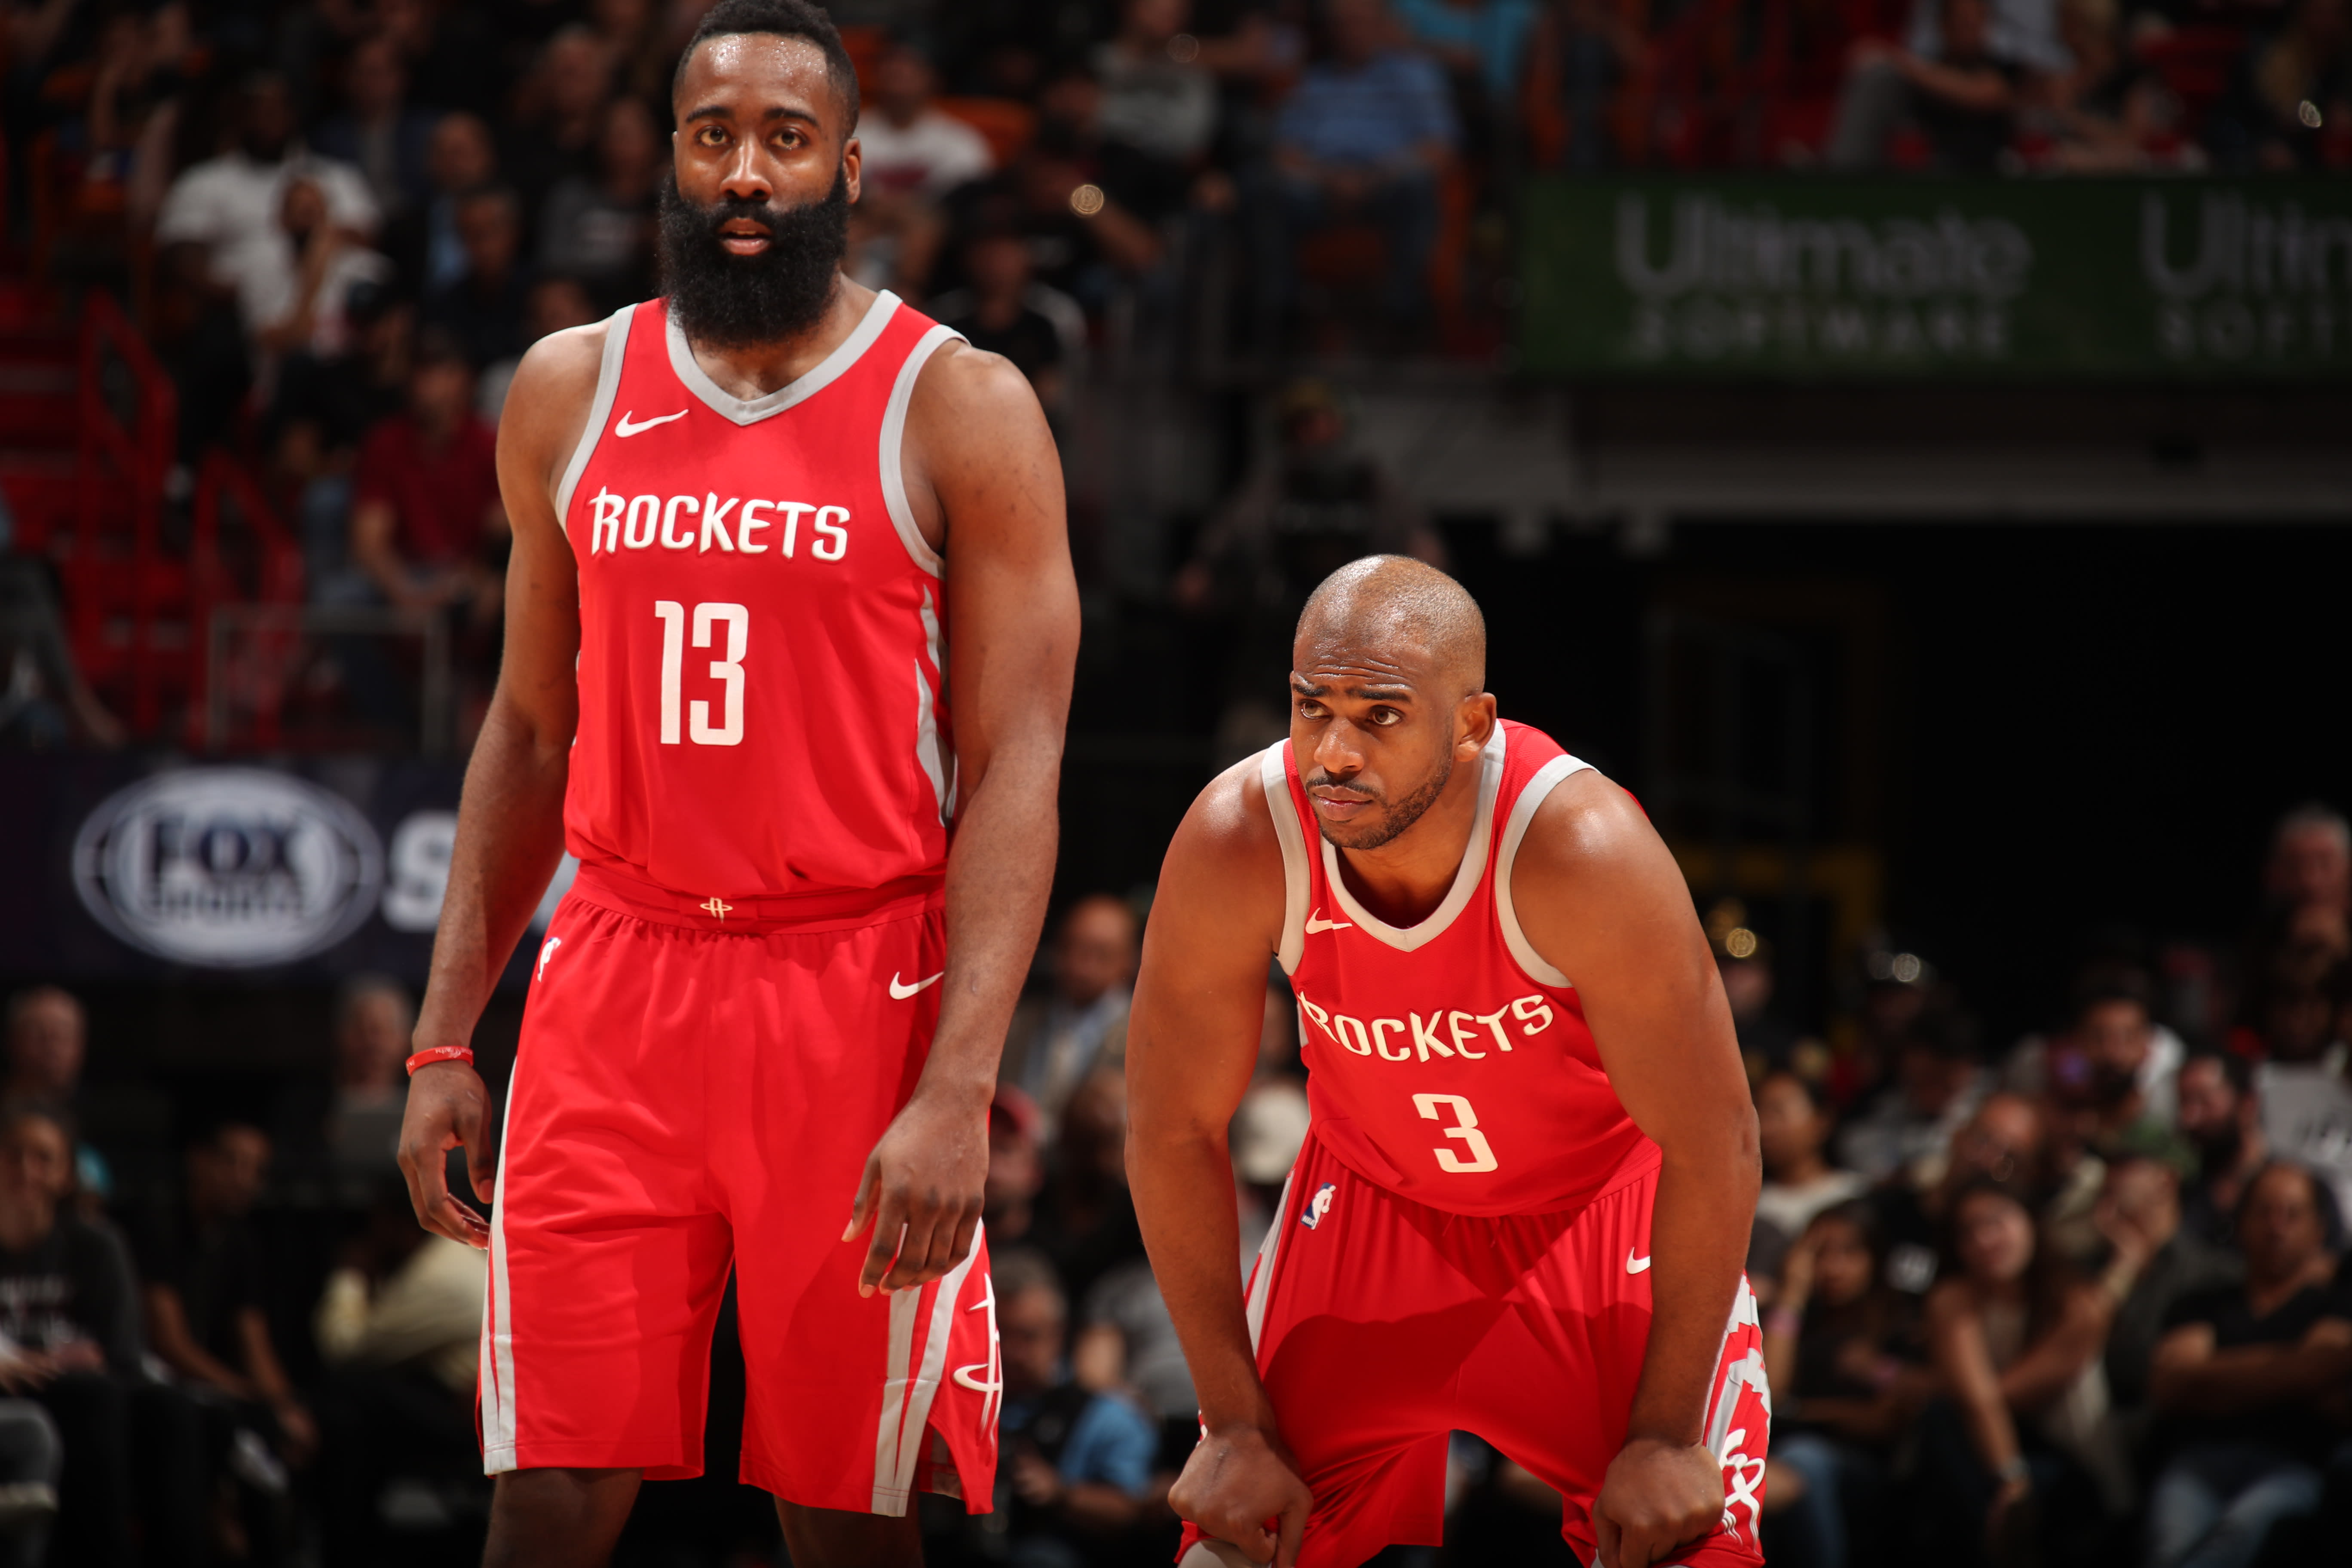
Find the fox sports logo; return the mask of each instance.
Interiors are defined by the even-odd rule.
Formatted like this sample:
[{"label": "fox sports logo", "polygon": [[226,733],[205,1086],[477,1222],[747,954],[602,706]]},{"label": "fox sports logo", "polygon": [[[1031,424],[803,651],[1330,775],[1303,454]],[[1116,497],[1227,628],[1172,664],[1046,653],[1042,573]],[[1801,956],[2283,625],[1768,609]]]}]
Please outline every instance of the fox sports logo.
[{"label": "fox sports logo", "polygon": [[124,789],[100,805],[79,830],[73,857],[77,891],[99,923],[133,947],[168,961],[216,968],[250,968],[283,963],[322,952],[352,934],[369,917],[383,881],[383,853],[373,828],[343,799],[298,778],[253,769],[199,768],[166,773]]}]

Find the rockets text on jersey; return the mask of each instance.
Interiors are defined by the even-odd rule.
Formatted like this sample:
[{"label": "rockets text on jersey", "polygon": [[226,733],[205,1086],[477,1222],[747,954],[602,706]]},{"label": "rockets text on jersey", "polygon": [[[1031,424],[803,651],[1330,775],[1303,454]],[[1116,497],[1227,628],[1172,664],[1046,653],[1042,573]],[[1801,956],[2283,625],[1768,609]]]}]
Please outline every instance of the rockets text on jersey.
[{"label": "rockets text on jersey", "polygon": [[908,410],[920,369],[953,334],[883,292],[837,350],[795,382],[757,399],[735,398],[710,380],[660,300],[627,307],[611,318],[591,416],[555,500],[580,573],[580,713],[565,811],[568,847],[585,863],[688,896],[715,921],[754,904],[767,917],[853,918],[939,887],[955,796],[945,686],[947,629],[940,557],[921,536],[907,498],[899,462]]},{"label": "rockets text on jersey", "polygon": [[1334,847],[1322,837],[1287,741],[1262,753],[1261,775],[1286,863],[1286,918],[1279,955],[1297,1001],[1317,1133],[1342,1163],[1381,1187],[1442,1210],[1481,1215],[1575,1208],[1656,1154],[1612,1089],[1571,981],[1537,954],[1518,927],[1509,879],[1517,850],[1538,807],[1559,782],[1586,767],[1538,731],[1503,721],[1479,758],[1475,824],[1455,881],[1437,909],[1412,928],[1393,928],[1369,913],[1346,888]]}]

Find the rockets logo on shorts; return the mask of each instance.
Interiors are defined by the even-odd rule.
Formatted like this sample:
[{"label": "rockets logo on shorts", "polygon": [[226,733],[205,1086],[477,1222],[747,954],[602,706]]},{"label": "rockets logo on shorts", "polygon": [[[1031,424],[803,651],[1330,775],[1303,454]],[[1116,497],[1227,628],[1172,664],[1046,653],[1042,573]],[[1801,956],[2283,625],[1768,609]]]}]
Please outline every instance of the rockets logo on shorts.
[{"label": "rockets logo on shorts", "polygon": [[1336,1184],[1328,1182],[1320,1186],[1301,1214],[1300,1222],[1303,1226],[1311,1229],[1317,1228],[1320,1221],[1330,1210],[1336,1194]]}]

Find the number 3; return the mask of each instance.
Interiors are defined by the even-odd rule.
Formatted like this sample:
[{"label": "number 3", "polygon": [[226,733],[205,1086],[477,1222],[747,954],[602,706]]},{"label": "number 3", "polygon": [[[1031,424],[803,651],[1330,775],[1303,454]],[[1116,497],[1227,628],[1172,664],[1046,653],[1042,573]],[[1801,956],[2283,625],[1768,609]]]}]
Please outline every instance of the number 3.
[{"label": "number 3", "polygon": [[1441,1107],[1450,1108],[1457,1120],[1444,1131],[1448,1138],[1461,1141],[1470,1154],[1466,1160],[1448,1147],[1433,1150],[1440,1168],[1449,1173],[1475,1173],[1496,1170],[1498,1163],[1484,1134],[1478,1130],[1475,1113],[1465,1098],[1457,1095],[1418,1093],[1412,1098],[1421,1118],[1434,1121],[1444,1120]]},{"label": "number 3", "polygon": [[[710,647],[715,623],[725,622],[727,632],[725,658],[709,661],[709,677],[725,683],[721,723],[714,728],[709,722],[709,702],[698,699],[688,705],[689,734],[696,744],[733,746],[741,742],[743,729],[743,660],[748,642],[749,614],[744,605],[727,603],[697,604],[693,613],[693,647]],[[659,697],[660,743],[679,743],[683,653],[687,618],[684,605],[675,601],[657,601],[654,610],[663,624],[663,649]]]}]

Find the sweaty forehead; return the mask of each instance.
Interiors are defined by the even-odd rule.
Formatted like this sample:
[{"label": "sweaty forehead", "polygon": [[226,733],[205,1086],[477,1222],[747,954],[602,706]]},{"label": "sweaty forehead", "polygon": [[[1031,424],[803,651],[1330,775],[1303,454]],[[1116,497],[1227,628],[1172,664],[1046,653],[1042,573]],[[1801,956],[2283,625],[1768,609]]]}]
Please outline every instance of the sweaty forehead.
[{"label": "sweaty forehead", "polygon": [[681,121],[699,110],[720,106],[738,116],[763,117],[775,109],[815,114],[833,126],[846,114],[847,103],[832,80],[825,53],[814,40],[774,33],[719,34],[694,46],[679,74],[673,105]]}]

